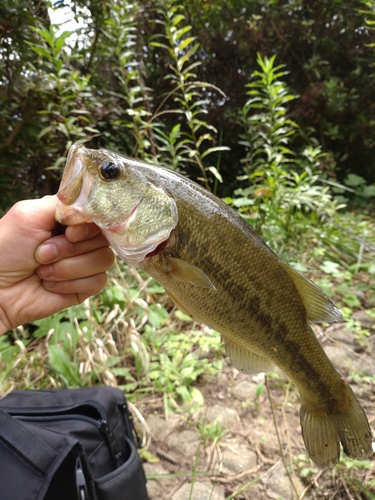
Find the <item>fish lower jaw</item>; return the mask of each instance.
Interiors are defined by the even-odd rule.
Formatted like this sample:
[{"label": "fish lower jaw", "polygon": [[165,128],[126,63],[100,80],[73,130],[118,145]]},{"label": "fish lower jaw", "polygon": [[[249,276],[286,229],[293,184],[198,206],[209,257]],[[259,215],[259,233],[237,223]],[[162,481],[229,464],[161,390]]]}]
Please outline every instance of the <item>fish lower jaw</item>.
[{"label": "fish lower jaw", "polygon": [[119,242],[114,239],[113,231],[104,229],[102,229],[103,234],[107,239],[112,247],[119,256],[129,264],[135,267],[143,261],[147,255],[151,253],[160,245],[160,241],[154,241],[148,242],[142,245],[133,246],[128,243]]},{"label": "fish lower jaw", "polygon": [[56,221],[66,226],[76,225],[81,224],[85,222],[93,222],[92,218],[84,213],[76,207],[73,208],[64,206],[66,205],[61,204],[61,205],[57,204],[55,215]]}]

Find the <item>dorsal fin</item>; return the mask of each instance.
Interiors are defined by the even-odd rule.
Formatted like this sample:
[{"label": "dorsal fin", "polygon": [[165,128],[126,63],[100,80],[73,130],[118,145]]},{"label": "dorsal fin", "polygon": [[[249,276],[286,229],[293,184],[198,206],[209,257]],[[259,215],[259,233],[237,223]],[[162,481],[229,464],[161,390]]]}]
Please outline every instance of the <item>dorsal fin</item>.
[{"label": "dorsal fin", "polygon": [[321,322],[335,322],[340,321],[342,316],[340,311],[332,300],[316,285],[305,276],[287,264],[282,262],[283,265],[296,287],[301,297],[307,313],[307,320],[318,323]]}]

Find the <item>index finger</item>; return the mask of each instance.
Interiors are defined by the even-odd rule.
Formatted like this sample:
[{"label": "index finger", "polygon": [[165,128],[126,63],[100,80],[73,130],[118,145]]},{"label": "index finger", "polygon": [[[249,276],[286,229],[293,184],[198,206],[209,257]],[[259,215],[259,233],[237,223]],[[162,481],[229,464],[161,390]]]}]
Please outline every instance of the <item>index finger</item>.
[{"label": "index finger", "polygon": [[65,231],[65,235],[68,240],[73,243],[86,240],[94,237],[100,233],[100,228],[96,224],[92,223],[86,223],[73,226],[68,226]]}]

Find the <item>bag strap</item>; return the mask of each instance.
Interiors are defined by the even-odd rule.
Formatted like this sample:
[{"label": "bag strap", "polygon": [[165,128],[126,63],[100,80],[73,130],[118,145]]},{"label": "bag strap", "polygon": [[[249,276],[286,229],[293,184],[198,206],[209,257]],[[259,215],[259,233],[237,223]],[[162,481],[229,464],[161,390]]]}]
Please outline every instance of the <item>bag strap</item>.
[{"label": "bag strap", "polygon": [[58,454],[48,444],[33,433],[17,419],[12,417],[7,413],[0,409],[0,440],[17,455],[21,458],[25,464],[34,470],[36,467],[38,473],[47,475],[54,463],[58,459]]}]

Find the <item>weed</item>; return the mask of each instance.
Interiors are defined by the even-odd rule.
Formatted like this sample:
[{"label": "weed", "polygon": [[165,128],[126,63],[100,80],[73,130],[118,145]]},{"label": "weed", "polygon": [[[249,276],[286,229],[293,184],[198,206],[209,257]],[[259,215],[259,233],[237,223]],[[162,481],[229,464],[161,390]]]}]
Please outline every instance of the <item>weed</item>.
[{"label": "weed", "polygon": [[319,471],[310,459],[304,454],[299,454],[293,458],[293,465],[298,471],[299,476],[304,479],[307,480],[311,479],[311,477],[319,472]]},{"label": "weed", "polygon": [[222,417],[218,417],[212,422],[208,423],[202,422],[198,425],[198,429],[200,433],[202,439],[205,446],[212,444],[217,445],[225,434],[226,432],[225,427],[222,421]]},{"label": "weed", "polygon": [[138,374],[140,386],[147,391],[148,385],[144,383],[145,377],[153,383],[154,390],[163,394],[164,409],[166,415],[175,411],[181,411],[186,412],[186,408],[181,408],[181,403],[187,404],[191,411],[203,405],[204,400],[201,391],[192,384],[197,381],[199,376],[205,373],[216,374],[222,367],[222,359],[211,360],[206,357],[199,357],[197,353],[193,351],[195,345],[201,345],[202,351],[210,349],[213,356],[218,355],[221,347],[217,334],[192,331],[181,333],[177,333],[168,329],[156,332],[154,328],[146,325],[142,337],[142,341],[145,346],[150,357],[149,371]]},{"label": "weed", "polygon": [[355,460],[343,455],[340,461],[332,475],[336,475],[341,478],[341,483],[348,495],[352,494],[359,499],[363,498],[363,494],[369,500],[375,500],[375,486],[374,481],[367,481],[368,473],[372,474],[373,464],[370,460]]},{"label": "weed", "polygon": [[198,82],[193,70],[202,63],[196,57],[200,46],[196,39],[191,33],[192,27],[185,23],[184,7],[173,0],[157,2],[158,6],[157,10],[164,20],[160,21],[163,32],[156,36],[151,45],[165,51],[166,55],[171,62],[170,66],[171,72],[165,77],[173,84],[173,89],[164,100],[162,105],[171,98],[177,107],[171,110],[157,110],[152,119],[153,120],[163,113],[177,113],[183,116],[187,126],[187,130],[182,130],[180,124],[175,125],[169,133],[164,132],[161,127],[154,126],[155,135],[161,144],[160,150],[167,154],[164,164],[170,156],[170,167],[181,170],[187,162],[197,166],[200,174],[197,179],[201,181],[209,188],[209,174],[222,183],[222,178],[216,166],[206,163],[207,157],[213,153],[229,149],[223,146],[214,146],[216,129],[202,118],[210,104],[208,99],[203,96],[203,88],[211,87],[207,82]]},{"label": "weed", "polygon": [[227,200],[250,220],[257,231],[271,231],[273,243],[278,238],[284,241],[294,237],[308,225],[315,226],[323,220],[336,214],[344,205],[340,205],[333,199],[328,186],[319,185],[319,165],[327,158],[321,147],[312,141],[298,155],[289,149],[290,138],[298,132],[298,125],[287,117],[287,104],[298,97],[291,93],[281,78],[286,75],[282,65],[275,66],[275,56],[263,59],[259,53],[257,61],[261,71],[253,71],[253,81],[247,85],[249,99],[243,108],[239,121],[244,129],[240,142],[245,148],[246,154],[243,160],[246,175],[242,179],[247,180],[250,186],[235,190],[234,199]]}]

